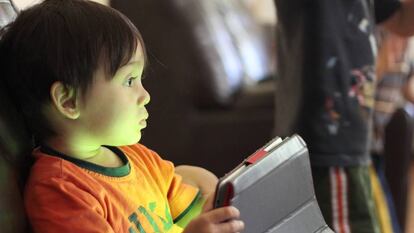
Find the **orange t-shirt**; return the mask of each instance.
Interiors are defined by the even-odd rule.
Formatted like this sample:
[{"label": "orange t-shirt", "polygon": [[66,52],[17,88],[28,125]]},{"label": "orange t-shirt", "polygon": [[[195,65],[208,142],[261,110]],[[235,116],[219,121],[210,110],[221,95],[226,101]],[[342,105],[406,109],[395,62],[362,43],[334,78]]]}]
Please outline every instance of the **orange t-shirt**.
[{"label": "orange t-shirt", "polygon": [[36,159],[25,191],[25,206],[32,226],[35,232],[48,233],[90,232],[103,233],[123,233],[182,232],[181,228],[173,224],[189,210],[200,194],[197,189],[181,182],[182,178],[175,174],[173,164],[160,158],[157,154],[140,144],[130,146],[122,147],[108,147],[124,161],[125,165],[117,168],[108,168],[68,157],[48,148],[36,149],[33,153]]}]

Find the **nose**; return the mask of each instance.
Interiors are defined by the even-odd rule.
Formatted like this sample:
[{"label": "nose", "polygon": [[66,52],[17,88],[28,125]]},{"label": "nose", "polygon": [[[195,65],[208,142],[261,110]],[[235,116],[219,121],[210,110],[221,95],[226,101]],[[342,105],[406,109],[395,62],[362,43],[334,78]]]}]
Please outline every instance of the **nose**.
[{"label": "nose", "polygon": [[148,104],[150,101],[150,95],[148,91],[143,87],[140,90],[140,95],[138,99],[138,103],[140,106],[144,106]]}]

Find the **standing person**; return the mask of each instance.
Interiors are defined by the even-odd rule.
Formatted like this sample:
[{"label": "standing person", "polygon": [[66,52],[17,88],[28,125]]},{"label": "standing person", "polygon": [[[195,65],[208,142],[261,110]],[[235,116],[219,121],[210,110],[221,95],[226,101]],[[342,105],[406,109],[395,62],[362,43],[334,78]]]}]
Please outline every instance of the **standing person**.
[{"label": "standing person", "polygon": [[376,156],[383,156],[383,139],[385,126],[397,108],[402,106],[404,102],[403,94],[401,90],[408,75],[409,76],[411,71],[409,59],[407,55],[408,45],[408,39],[380,29],[377,36],[379,43],[379,50],[377,58],[376,70],[377,80],[375,99],[373,128],[372,153]]},{"label": "standing person", "polygon": [[379,232],[371,190],[369,173],[372,115],[374,103],[376,46],[373,30],[377,23],[402,35],[411,35],[414,31],[414,5],[413,1],[383,0],[332,0],[294,1],[275,0],[278,18],[277,34],[278,76],[276,83],[276,94],[275,134],[283,136],[299,133],[307,143],[310,152],[316,195],[325,218],[335,232],[341,233],[354,232]]},{"label": "standing person", "polygon": [[[376,69],[377,79],[373,124],[373,136],[371,144],[371,149],[375,173],[381,186],[376,193],[383,193],[386,201],[376,202],[378,206],[388,208],[388,212],[395,232],[404,232],[405,224],[405,202],[406,196],[401,196],[401,192],[408,175],[408,167],[405,140],[412,137],[404,132],[412,132],[405,129],[397,129],[399,137],[396,141],[400,150],[393,146],[391,150],[389,145],[384,145],[385,130],[394,112],[403,105],[403,95],[401,90],[404,85],[405,81],[411,74],[411,67],[408,54],[409,47],[407,38],[398,36],[394,34],[379,28],[377,35],[379,43],[379,52],[377,58],[377,65]],[[388,148],[387,154],[384,150],[385,146]],[[393,144],[393,139],[387,142]],[[374,197],[376,192],[373,187]],[[399,122],[403,125],[405,123]]]},{"label": "standing person", "polygon": [[210,232],[241,232],[244,223],[238,220],[239,210],[230,206],[212,210],[212,194],[202,192],[215,187],[205,187],[206,181],[213,185],[216,178],[206,171],[194,170],[183,167],[179,171],[187,176],[180,176],[172,163],[161,158],[157,153],[138,143],[149,116],[146,107],[150,100],[150,96],[143,86],[141,80],[147,60],[143,41],[138,31],[128,19],[114,9],[87,0],[47,0],[20,13],[14,22],[1,31],[0,50],[1,79],[2,85],[21,112],[40,147],[33,151],[35,161],[25,188],[25,207],[34,232],[50,233],[63,232],[98,232],[102,233],[145,232],[199,233]]}]

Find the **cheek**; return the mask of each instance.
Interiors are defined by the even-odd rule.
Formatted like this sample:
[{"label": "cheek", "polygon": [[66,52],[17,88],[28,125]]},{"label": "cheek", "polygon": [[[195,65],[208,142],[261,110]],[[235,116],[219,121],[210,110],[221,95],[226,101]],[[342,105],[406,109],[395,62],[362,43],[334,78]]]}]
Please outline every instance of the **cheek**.
[{"label": "cheek", "polygon": [[87,111],[88,115],[87,118],[89,130],[96,138],[100,138],[103,142],[109,145],[123,145],[135,143],[139,140],[141,135],[140,133],[138,109],[133,97],[124,92],[122,93],[111,91],[106,91],[104,95],[99,95],[90,102],[89,103]]},{"label": "cheek", "polygon": [[120,129],[125,130],[125,128],[132,127],[131,124],[136,116],[132,114],[132,109],[125,106],[126,107],[120,107],[122,106],[118,105],[112,108],[106,109],[99,120],[101,125],[111,130],[119,128]]},{"label": "cheek", "polygon": [[100,97],[102,98],[98,101],[91,101],[88,105],[86,112],[85,120],[88,121],[85,123],[89,126],[89,130],[96,134],[101,134],[108,129],[118,121],[120,117],[120,111],[119,104],[114,103],[112,99],[104,97]]},{"label": "cheek", "polygon": [[108,109],[100,121],[104,128],[107,128],[111,134],[117,134],[114,136],[120,136],[123,134],[129,134],[137,131],[138,123],[138,118],[136,110],[133,106],[123,105],[119,104],[111,109]]},{"label": "cheek", "polygon": [[119,145],[128,145],[136,143],[140,140],[141,136],[141,131],[137,117],[132,111],[124,111],[123,113],[116,116],[111,119],[107,120],[111,122],[112,126],[107,128],[106,134],[108,137],[108,143]]}]

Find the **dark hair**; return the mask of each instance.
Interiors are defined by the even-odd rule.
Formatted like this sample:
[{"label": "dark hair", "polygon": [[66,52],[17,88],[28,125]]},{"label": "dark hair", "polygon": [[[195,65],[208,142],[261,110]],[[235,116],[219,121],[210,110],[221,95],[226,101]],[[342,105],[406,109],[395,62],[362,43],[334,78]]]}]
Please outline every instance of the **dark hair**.
[{"label": "dark hair", "polygon": [[37,139],[43,140],[55,133],[48,123],[42,111],[45,104],[50,102],[50,87],[54,82],[59,81],[65,85],[83,93],[87,91],[92,82],[95,71],[101,66],[105,69],[108,79],[112,78],[117,70],[131,59],[139,43],[145,52],[143,41],[136,27],[121,13],[111,8],[94,2],[82,0],[47,0],[41,3],[21,12],[14,22],[4,28],[1,33],[0,52],[0,70],[2,78],[2,85],[8,89],[13,100],[21,110],[30,129]]}]

